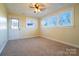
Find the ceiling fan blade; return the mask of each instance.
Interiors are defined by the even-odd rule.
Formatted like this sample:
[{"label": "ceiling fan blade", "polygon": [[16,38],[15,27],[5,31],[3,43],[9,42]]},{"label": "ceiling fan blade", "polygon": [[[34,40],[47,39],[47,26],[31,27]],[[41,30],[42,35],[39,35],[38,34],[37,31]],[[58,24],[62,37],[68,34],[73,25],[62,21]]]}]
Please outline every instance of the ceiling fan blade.
[{"label": "ceiling fan blade", "polygon": [[35,8],[35,4],[30,4],[29,8],[30,7],[31,8]]},{"label": "ceiling fan blade", "polygon": [[41,3],[38,5],[41,7],[45,7],[45,5]]},{"label": "ceiling fan blade", "polygon": [[36,8],[33,6],[28,6],[31,8]]},{"label": "ceiling fan blade", "polygon": [[36,13],[42,11],[46,9],[45,6],[41,3],[34,3],[36,4],[32,4],[28,7],[35,9],[34,13]]},{"label": "ceiling fan blade", "polygon": [[45,7],[39,7],[39,9],[45,9]]},{"label": "ceiling fan blade", "polygon": [[46,9],[47,8],[41,8],[40,10],[42,11]]}]

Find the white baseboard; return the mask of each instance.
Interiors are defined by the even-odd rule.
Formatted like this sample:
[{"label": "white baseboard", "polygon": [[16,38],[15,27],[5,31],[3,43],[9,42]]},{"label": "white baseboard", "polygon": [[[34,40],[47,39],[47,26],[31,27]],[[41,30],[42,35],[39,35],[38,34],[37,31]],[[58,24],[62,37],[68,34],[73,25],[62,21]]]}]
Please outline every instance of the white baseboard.
[{"label": "white baseboard", "polygon": [[7,39],[2,46],[0,50],[0,55],[1,53],[8,41]]},{"label": "white baseboard", "polygon": [[41,36],[41,37],[45,38],[56,41],[67,45],[74,47],[79,48],[79,45],[73,44],[68,42],[62,41],[55,39],[53,39],[49,37],[45,36]]},{"label": "white baseboard", "polygon": [[14,38],[13,39],[9,38],[9,40],[14,40],[25,39],[36,37],[39,37],[37,36],[28,36],[30,37],[26,37]]}]

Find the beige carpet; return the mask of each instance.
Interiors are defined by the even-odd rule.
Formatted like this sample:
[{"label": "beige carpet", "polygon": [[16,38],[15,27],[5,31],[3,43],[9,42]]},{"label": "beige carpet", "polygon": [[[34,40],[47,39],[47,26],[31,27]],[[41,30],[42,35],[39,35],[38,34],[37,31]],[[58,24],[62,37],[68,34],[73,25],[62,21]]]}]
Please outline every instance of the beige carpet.
[{"label": "beige carpet", "polygon": [[34,38],[27,39],[17,40],[9,40],[6,46],[3,51],[2,50],[1,56],[57,56],[70,55],[74,55],[72,56],[76,55],[79,55],[79,49],[74,47],[69,46],[61,43],[59,43],[55,41],[49,40],[44,38],[38,37]]}]

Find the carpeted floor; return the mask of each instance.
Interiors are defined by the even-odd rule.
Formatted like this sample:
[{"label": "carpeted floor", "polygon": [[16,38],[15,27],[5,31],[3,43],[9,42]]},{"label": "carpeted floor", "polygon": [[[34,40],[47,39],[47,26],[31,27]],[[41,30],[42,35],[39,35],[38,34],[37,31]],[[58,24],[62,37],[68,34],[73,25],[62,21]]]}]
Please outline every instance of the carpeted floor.
[{"label": "carpeted floor", "polygon": [[67,55],[71,55],[76,56],[74,55],[79,55],[79,49],[74,47],[69,46],[61,43],[55,42],[57,41],[49,40],[44,38],[38,37],[34,38],[27,39],[17,40],[9,40],[6,46],[3,51],[2,50],[1,56],[60,56]]}]

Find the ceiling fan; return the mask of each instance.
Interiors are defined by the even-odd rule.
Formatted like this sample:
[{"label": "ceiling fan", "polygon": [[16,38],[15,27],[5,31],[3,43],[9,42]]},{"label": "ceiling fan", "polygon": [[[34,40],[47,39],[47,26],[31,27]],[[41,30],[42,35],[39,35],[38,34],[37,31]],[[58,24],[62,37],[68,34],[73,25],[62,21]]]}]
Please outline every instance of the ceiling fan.
[{"label": "ceiling fan", "polygon": [[32,3],[29,7],[34,9],[34,13],[37,13],[42,11],[45,10],[45,5],[41,3]]}]

